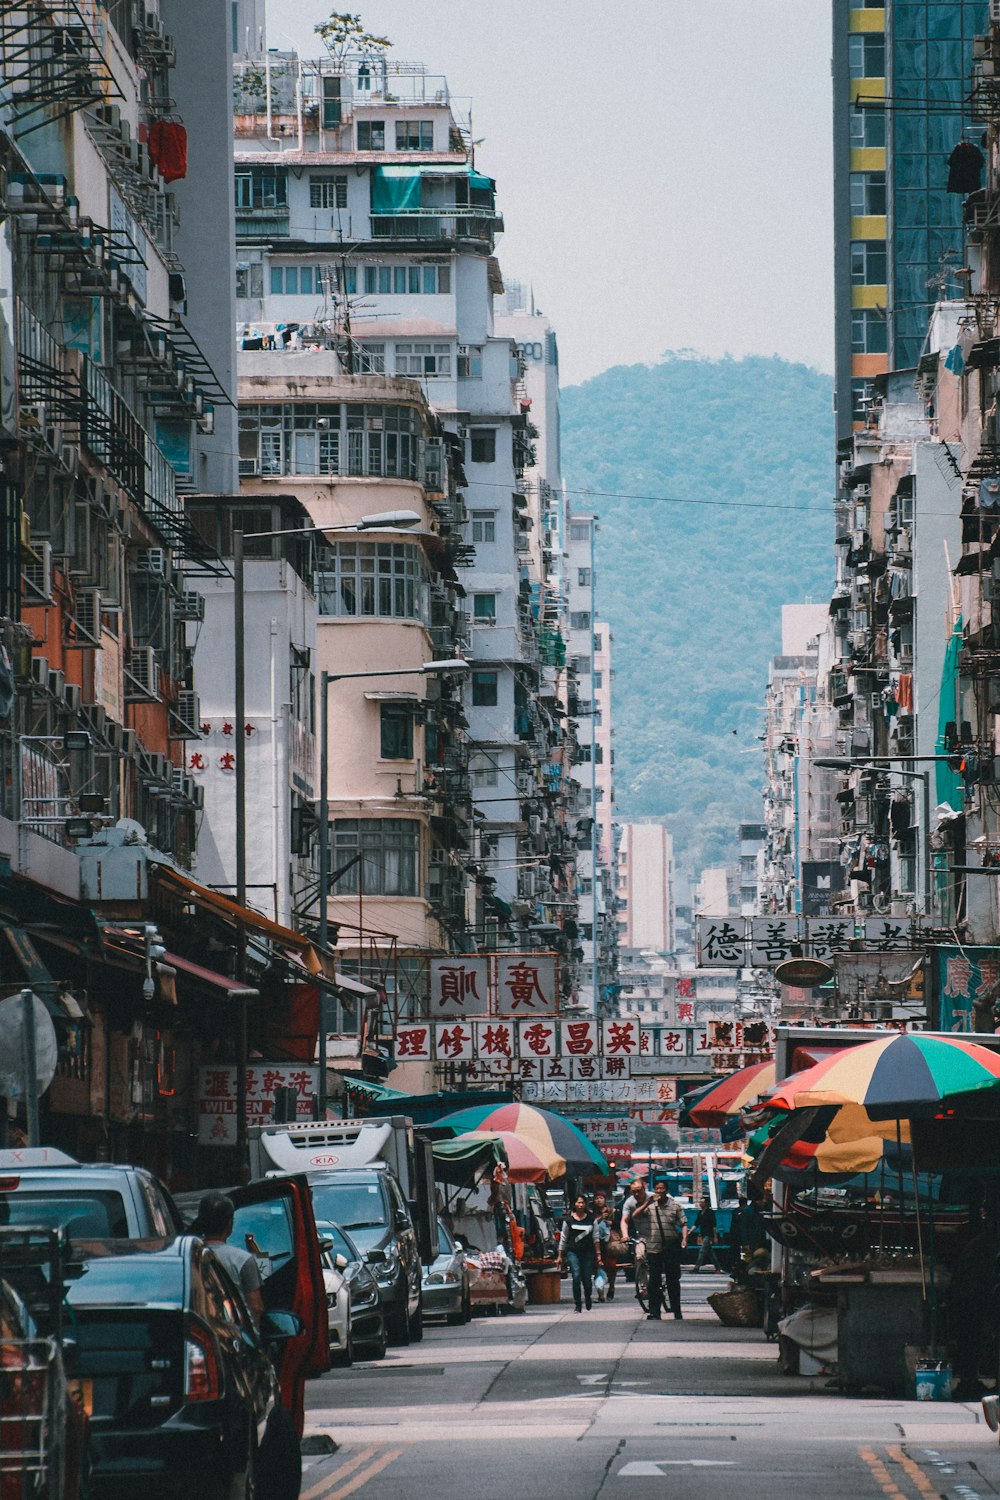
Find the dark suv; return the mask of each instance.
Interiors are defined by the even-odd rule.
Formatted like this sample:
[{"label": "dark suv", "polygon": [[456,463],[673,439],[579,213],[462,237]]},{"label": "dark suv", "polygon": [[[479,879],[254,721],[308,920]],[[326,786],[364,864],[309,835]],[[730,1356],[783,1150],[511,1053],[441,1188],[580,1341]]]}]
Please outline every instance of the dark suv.
[{"label": "dark suv", "polygon": [[344,1228],[363,1253],[378,1284],[388,1336],[396,1345],[422,1339],[423,1327],[421,1294],[422,1269],[415,1231],[410,1213],[396,1179],[386,1166],[375,1165],[326,1173],[308,1174],[316,1220],[333,1222]]}]

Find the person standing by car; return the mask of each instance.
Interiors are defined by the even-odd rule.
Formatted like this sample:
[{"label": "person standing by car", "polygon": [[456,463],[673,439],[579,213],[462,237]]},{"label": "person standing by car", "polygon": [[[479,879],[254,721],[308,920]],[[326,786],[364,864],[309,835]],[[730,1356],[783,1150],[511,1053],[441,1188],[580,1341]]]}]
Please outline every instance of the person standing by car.
[{"label": "person standing by car", "polygon": [[649,1320],[660,1320],[663,1306],[663,1287],[665,1282],[668,1304],[675,1319],[682,1319],[680,1291],[681,1253],[687,1241],[687,1222],[682,1205],[668,1195],[665,1181],[654,1185],[654,1196],[635,1208],[630,1219],[645,1241],[649,1273]]},{"label": "person standing by car", "polygon": [[717,1220],[708,1195],[701,1198],[701,1208],[696,1220],[695,1227],[699,1237],[699,1253],[695,1269],[699,1273],[710,1256],[715,1272],[721,1272],[722,1268],[719,1263],[715,1249],[717,1230]]},{"label": "person standing by car", "polygon": [[233,1230],[235,1209],[231,1199],[222,1193],[209,1193],[202,1198],[192,1232],[199,1234],[241,1289],[248,1306],[259,1326],[264,1310],[260,1272],[254,1255],[227,1242]]},{"label": "person standing by car", "polygon": [[592,1285],[595,1268],[604,1264],[597,1233],[597,1222],[594,1212],[589,1209],[585,1197],[577,1196],[570,1213],[564,1219],[560,1236],[558,1252],[560,1267],[565,1269],[568,1264],[571,1275],[575,1312],[582,1312],[581,1295],[589,1311],[592,1305]]}]

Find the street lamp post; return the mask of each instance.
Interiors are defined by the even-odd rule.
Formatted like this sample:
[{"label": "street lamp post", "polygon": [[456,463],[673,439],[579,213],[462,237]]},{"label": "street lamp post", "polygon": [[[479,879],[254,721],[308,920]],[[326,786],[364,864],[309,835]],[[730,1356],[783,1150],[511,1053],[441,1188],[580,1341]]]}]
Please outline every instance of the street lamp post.
[{"label": "street lamp post", "polygon": [[[246,808],[245,595],[245,541],[270,539],[286,536],[305,537],[345,531],[408,528],[419,524],[422,517],[415,511],[398,510],[365,516],[356,524],[302,527],[247,533],[239,529],[233,530],[234,624],[234,687],[236,739],[235,754],[235,855],[236,899],[239,907],[245,907],[247,886]],[[237,1047],[237,1146],[241,1162],[245,1162],[247,1147],[246,1107],[246,1075],[248,1059],[247,991],[241,991]],[[237,946],[237,979],[245,981],[245,935],[241,926]]]},{"label": "street lamp post", "polygon": [[[320,696],[321,728],[320,759],[319,897],[319,946],[324,953],[328,947],[328,902],[330,877],[329,822],[329,766],[328,694],[331,683],[348,680],[427,675],[468,670],[471,664],[462,658],[426,662],[414,668],[388,668],[331,674],[324,670],[321,675]],[[325,994],[321,989],[320,1005],[318,1110],[321,1119],[325,1118],[327,1100]]]},{"label": "street lamp post", "polygon": [[816,758],[811,763],[818,767],[844,771],[872,769],[884,769],[911,780],[920,781],[922,789],[922,818],[921,857],[924,899],[924,913],[929,919],[932,914],[932,890],[929,837],[930,833],[930,771],[907,770],[902,763],[922,762],[955,764],[955,755],[911,755],[902,757],[880,756],[868,756],[855,759],[844,757]]}]

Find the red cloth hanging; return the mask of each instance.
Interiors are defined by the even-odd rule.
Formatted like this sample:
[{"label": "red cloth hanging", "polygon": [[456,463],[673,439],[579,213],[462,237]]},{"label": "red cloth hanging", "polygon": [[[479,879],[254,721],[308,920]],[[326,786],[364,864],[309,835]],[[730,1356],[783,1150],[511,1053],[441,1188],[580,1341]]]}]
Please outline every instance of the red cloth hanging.
[{"label": "red cloth hanging", "polygon": [[148,149],[150,157],[166,184],[187,176],[187,134],[185,126],[178,121],[154,120],[149,129]]}]

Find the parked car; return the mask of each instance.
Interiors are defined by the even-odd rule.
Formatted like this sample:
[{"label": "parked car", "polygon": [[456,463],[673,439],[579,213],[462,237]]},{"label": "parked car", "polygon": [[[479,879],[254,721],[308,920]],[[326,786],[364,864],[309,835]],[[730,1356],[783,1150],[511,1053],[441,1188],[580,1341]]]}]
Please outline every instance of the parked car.
[{"label": "parked car", "polygon": [[80,1435],[82,1420],[70,1397],[59,1345],[55,1339],[41,1337],[22,1298],[11,1284],[0,1279],[0,1500],[76,1500],[80,1493],[81,1466]]},{"label": "parked car", "polygon": [[[317,1219],[334,1223],[346,1230],[370,1262],[378,1286],[389,1341],[402,1345],[421,1339],[423,1330],[421,1293],[422,1269],[412,1218],[395,1179],[384,1163],[368,1167],[308,1175]],[[380,1250],[384,1258],[377,1262],[370,1254]],[[268,1178],[263,1186],[282,1179]]]},{"label": "parked car", "polygon": [[327,1225],[317,1224],[322,1272],[326,1296],[330,1366],[348,1367],[353,1363],[354,1353],[351,1312],[351,1293],[346,1274],[347,1265],[343,1256],[333,1251]]},{"label": "parked car", "polygon": [[[317,1226],[322,1242],[330,1244],[326,1254],[348,1279],[350,1293],[350,1331],[352,1348],[355,1355],[360,1351],[369,1359],[384,1358],[387,1343],[384,1316],[374,1269],[350,1235],[335,1224],[320,1221]],[[373,1251],[377,1264],[381,1262],[383,1252]]]},{"label": "parked car", "polygon": [[423,1305],[425,1317],[444,1316],[449,1324],[463,1324],[471,1319],[470,1275],[464,1248],[457,1243],[443,1222],[438,1221],[438,1255],[429,1267],[423,1270]]},{"label": "parked car", "polygon": [[165,1237],[181,1232],[181,1217],[167,1189],[147,1170],[127,1164],[84,1164],[54,1147],[0,1149],[0,1225],[62,1228],[74,1239]]},{"label": "parked car", "polygon": [[74,1262],[66,1282],[66,1298],[74,1348],[74,1382],[89,1422],[90,1492],[102,1500],[185,1496],[196,1492],[201,1500],[228,1500],[235,1494],[259,1494],[263,1500],[294,1500],[300,1490],[301,1458],[293,1421],[281,1405],[279,1383],[267,1346],[287,1344],[301,1333],[301,1320],[287,1310],[268,1311],[259,1330],[234,1281],[206,1244],[192,1235],[141,1241],[82,1242],[74,1246]]}]

